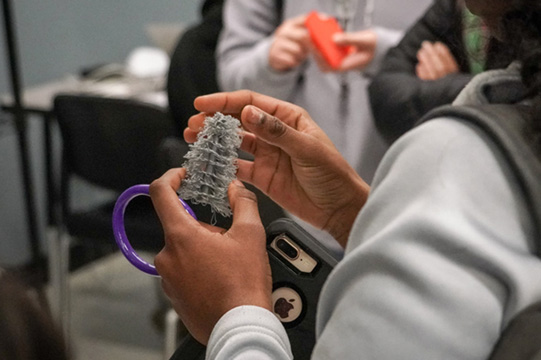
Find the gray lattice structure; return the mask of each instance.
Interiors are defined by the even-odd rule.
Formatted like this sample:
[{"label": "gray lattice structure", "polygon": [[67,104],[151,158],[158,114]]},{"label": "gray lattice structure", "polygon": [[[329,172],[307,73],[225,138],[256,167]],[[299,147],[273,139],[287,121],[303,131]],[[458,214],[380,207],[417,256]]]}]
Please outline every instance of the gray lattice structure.
[{"label": "gray lattice structure", "polygon": [[241,143],[240,121],[232,116],[217,113],[212,117],[206,117],[203,130],[198,134],[197,141],[190,146],[190,151],[184,156],[186,160],[183,165],[187,170],[187,175],[179,190],[180,197],[193,202],[211,206],[212,211],[227,217],[232,214],[227,195],[227,189],[230,183],[236,176],[236,165],[237,151]]}]

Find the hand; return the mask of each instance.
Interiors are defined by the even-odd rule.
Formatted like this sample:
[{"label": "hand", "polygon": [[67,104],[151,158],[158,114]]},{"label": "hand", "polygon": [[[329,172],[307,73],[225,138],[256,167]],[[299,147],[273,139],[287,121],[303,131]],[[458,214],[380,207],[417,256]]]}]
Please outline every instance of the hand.
[{"label": "hand", "polygon": [[417,54],[418,63],[416,66],[416,75],[422,80],[436,80],[444,77],[450,74],[459,72],[459,68],[457,63],[449,49],[445,44],[438,42],[433,43],[426,41],[424,41]]},{"label": "hand", "polygon": [[361,30],[363,31],[338,33],[334,35],[333,39],[336,44],[342,46],[352,46],[353,50],[348,56],[344,58],[338,70],[338,71],[343,72],[353,70],[362,70],[370,64],[374,58],[377,42],[377,34],[372,30]]},{"label": "hand", "polygon": [[277,71],[287,71],[300,65],[307,57],[309,53],[310,43],[308,30],[305,28],[304,23],[306,16],[301,16],[284,21],[276,30],[274,34],[274,38],[269,51],[269,63],[270,67]]},{"label": "hand", "polygon": [[193,337],[203,344],[207,344],[210,335],[217,321],[228,311],[240,305],[255,305],[271,310],[272,277],[266,249],[266,238],[264,229],[260,219],[255,195],[244,187],[240,181],[236,180],[229,186],[228,194],[233,212],[233,223],[228,231],[215,227],[199,223],[184,210],[179,201],[176,193],[185,175],[185,169],[171,169],[150,185],[150,193],[152,201],[163,227],[165,236],[165,247],[155,258],[155,266],[162,279],[162,286],[173,307]]},{"label": "hand", "polygon": [[353,222],[368,196],[369,187],[347,163],[326,135],[315,123],[304,109],[292,104],[246,90],[236,92],[212,94],[196,98],[194,104],[196,108],[203,113],[192,116],[188,123],[189,127],[183,132],[187,142],[194,142],[206,115],[218,112],[228,113],[240,119],[245,130],[241,148],[254,156],[254,161],[238,160],[238,178],[257,187],[288,211],[317,227],[326,230],[340,243],[345,246]]}]

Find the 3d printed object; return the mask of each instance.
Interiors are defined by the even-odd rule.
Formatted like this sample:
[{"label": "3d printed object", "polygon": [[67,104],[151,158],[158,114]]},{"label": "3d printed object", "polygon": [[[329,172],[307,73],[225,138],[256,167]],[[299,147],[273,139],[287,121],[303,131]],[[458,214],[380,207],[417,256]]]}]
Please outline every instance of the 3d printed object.
[{"label": "3d printed object", "polygon": [[241,143],[240,121],[234,117],[217,112],[214,116],[205,118],[203,130],[198,134],[197,141],[190,146],[190,151],[184,156],[186,160],[183,166],[187,171],[186,177],[183,181],[179,190],[179,195],[182,199],[205,205],[210,205],[212,211],[226,217],[232,214],[227,195],[227,189],[231,181],[235,179],[237,169],[236,165],[237,151]]}]

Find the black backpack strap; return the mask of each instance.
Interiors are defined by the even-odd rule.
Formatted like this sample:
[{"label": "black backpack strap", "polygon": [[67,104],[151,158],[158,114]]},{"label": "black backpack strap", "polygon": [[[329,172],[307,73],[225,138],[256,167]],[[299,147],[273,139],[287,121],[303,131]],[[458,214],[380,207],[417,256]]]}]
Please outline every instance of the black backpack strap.
[{"label": "black backpack strap", "polygon": [[523,193],[528,209],[534,220],[534,237],[537,241],[537,255],[541,257],[541,156],[537,154],[533,146],[530,142],[526,117],[526,107],[521,105],[495,104],[494,105],[462,106],[447,105],[433,110],[423,117],[418,124],[436,118],[447,117],[458,118],[476,125],[490,137],[501,151],[515,175],[519,186]]},{"label": "black backpack strap", "polygon": [[520,313],[511,321],[502,334],[489,359],[492,360],[541,360],[541,348],[539,339],[539,335],[541,331],[541,302],[537,302]]}]

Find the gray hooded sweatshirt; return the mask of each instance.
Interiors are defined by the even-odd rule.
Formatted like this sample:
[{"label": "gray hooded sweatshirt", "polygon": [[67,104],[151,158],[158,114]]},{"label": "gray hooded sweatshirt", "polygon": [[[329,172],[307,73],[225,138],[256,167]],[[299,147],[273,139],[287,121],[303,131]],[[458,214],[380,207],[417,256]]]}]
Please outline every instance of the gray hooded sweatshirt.
[{"label": "gray hooded sweatshirt", "polygon": [[[541,298],[541,261],[534,254],[533,222],[507,162],[489,138],[477,128],[456,118],[440,118],[425,123],[405,135],[392,145],[378,169],[368,201],[359,214],[352,229],[344,258],[329,276],[321,294],[317,317],[317,340],[312,359],[462,359],[487,359],[502,330],[517,313]],[[207,349],[207,359],[291,359],[291,353],[286,331],[273,313],[258,307],[243,306],[232,309],[222,317],[213,330]],[[456,104],[476,104],[489,102],[481,88],[519,78],[516,68],[482,73],[474,79],[457,99]]]}]

